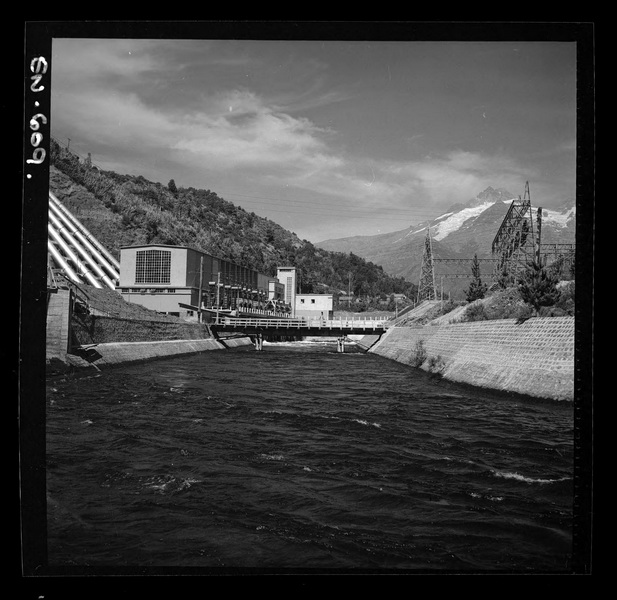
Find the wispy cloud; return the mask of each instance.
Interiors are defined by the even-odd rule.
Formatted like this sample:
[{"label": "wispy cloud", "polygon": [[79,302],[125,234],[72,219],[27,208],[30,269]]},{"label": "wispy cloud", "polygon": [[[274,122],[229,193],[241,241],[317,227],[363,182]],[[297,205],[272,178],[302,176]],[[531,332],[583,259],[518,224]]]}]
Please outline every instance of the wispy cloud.
[{"label": "wispy cloud", "polygon": [[335,130],[318,127],[308,119],[281,112],[251,91],[236,89],[204,97],[200,111],[187,113],[176,110],[162,111],[145,105],[135,92],[122,93],[92,88],[79,90],[64,98],[54,117],[73,129],[77,138],[81,129],[96,137],[100,143],[114,147],[128,146],[137,155],[141,153],[164,152],[178,163],[220,172],[240,170],[250,173],[255,183],[272,183],[340,198],[355,206],[413,206],[428,202],[435,207],[473,197],[488,185],[508,186],[520,182],[525,175],[516,162],[506,156],[486,155],[459,150],[417,161],[383,161],[356,157],[337,147]]}]

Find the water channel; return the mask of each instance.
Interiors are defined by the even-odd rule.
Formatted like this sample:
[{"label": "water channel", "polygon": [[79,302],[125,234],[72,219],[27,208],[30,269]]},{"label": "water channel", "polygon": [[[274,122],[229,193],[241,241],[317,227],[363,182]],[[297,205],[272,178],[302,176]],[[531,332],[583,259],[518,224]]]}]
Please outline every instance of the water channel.
[{"label": "water channel", "polygon": [[573,414],[571,403],[508,396],[450,383],[423,372],[350,347],[338,354],[335,340],[309,343],[265,344],[262,353],[246,347],[108,368],[99,373],[47,381],[47,453],[48,549],[50,566],[78,566],[242,569],[391,570],[430,572],[567,572],[572,544]]}]

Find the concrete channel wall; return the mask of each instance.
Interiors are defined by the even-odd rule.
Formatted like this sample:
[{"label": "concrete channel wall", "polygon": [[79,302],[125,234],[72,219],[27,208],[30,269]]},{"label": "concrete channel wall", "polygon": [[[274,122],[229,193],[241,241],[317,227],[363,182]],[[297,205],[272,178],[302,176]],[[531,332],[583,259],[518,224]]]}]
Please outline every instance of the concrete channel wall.
[{"label": "concrete channel wall", "polygon": [[102,316],[77,314],[73,310],[73,294],[68,290],[58,290],[48,295],[46,342],[46,360],[49,373],[62,372],[68,367],[96,367],[149,360],[252,345],[250,337],[223,338],[221,342],[214,338],[206,324],[177,322],[153,321]]},{"label": "concrete channel wall", "polygon": [[515,319],[494,320],[430,326],[392,327],[368,351],[389,359],[437,373],[449,380],[486,388],[522,394],[542,398],[572,401],[574,396],[574,317],[530,318],[518,325]]},{"label": "concrete channel wall", "polygon": [[227,348],[233,348],[253,344],[249,338],[235,338],[231,340],[225,340],[224,344],[213,338],[208,339],[180,340],[165,340],[141,342],[115,342],[98,344],[90,347],[80,355],[68,356],[67,360],[74,366],[86,366],[93,365],[97,367],[134,362],[138,362],[160,358],[164,358],[215,350],[223,350]]}]

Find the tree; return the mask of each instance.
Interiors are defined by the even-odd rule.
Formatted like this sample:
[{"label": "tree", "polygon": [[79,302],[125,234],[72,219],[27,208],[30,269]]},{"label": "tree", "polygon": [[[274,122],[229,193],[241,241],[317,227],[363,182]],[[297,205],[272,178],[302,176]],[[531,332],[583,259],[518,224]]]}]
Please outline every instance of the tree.
[{"label": "tree", "polygon": [[509,272],[507,263],[504,263],[499,270],[497,277],[497,283],[500,289],[506,289],[513,286],[515,282],[513,276]]},{"label": "tree", "polygon": [[559,279],[558,274],[552,269],[541,266],[538,262],[532,261],[527,264],[525,269],[519,278],[518,284],[520,293],[523,300],[534,308],[537,315],[541,307],[548,306],[553,306],[558,300],[560,296],[560,292],[557,286]]},{"label": "tree", "polygon": [[465,293],[468,302],[472,302],[476,300],[484,298],[488,287],[486,284],[482,283],[480,271],[480,265],[476,254],[474,254],[471,269],[473,279],[472,280],[468,289]]},{"label": "tree", "polygon": [[175,196],[176,196],[178,192],[174,179],[171,179],[168,184],[168,190]]}]

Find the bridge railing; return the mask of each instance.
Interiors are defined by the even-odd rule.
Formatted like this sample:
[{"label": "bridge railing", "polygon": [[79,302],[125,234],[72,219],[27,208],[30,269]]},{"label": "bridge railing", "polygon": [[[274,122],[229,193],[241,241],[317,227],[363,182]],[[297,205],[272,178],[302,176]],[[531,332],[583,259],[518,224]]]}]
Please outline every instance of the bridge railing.
[{"label": "bridge railing", "polygon": [[371,330],[382,330],[387,328],[391,325],[391,321],[384,319],[353,317],[349,318],[343,317],[336,319],[322,319],[318,317],[287,318],[283,319],[249,318],[237,318],[225,316],[219,316],[212,319],[211,326],[231,327],[241,329],[245,328],[300,329]]}]

